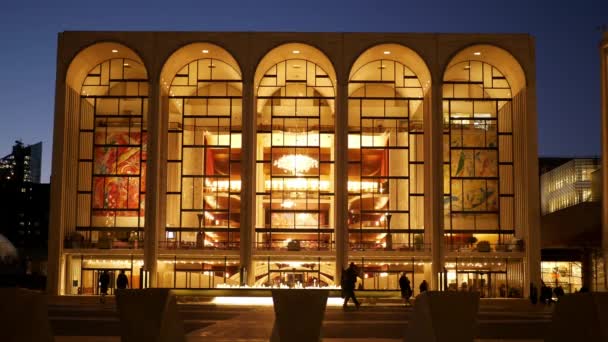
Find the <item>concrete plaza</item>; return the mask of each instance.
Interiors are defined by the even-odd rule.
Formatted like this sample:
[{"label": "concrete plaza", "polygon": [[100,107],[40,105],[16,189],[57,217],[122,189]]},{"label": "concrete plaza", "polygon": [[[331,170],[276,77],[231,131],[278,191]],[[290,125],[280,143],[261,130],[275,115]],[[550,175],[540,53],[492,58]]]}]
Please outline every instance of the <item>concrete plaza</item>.
[{"label": "concrete plaza", "polygon": [[[216,305],[209,302],[180,303],[179,310],[184,322],[189,341],[215,341],[219,342],[238,341],[268,341],[274,320],[274,314],[271,306]],[[413,309],[393,300],[374,303],[364,302],[359,310],[355,310],[354,306],[345,311],[340,307],[328,306],[322,328],[323,341],[345,341],[349,342],[368,341],[401,341]],[[105,304],[99,304],[99,297],[57,297],[50,302],[49,315],[56,342],[69,342],[83,341],[92,342],[120,341],[118,316],[113,298],[109,297]],[[534,306],[523,300],[482,300],[478,318],[479,326],[477,337],[479,341],[518,341],[522,342],[535,341],[542,341],[549,326],[552,307],[538,305]]]}]

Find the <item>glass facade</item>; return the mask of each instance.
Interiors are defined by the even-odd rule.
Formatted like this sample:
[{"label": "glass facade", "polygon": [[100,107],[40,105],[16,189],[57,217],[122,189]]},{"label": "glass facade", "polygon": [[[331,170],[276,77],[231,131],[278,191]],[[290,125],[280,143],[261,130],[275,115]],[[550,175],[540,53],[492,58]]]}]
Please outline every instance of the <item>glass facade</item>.
[{"label": "glass facade", "polygon": [[[68,85],[65,114],[77,119],[71,133],[76,136],[74,170],[64,172],[67,179],[74,172],[74,208],[63,209],[61,221],[75,220],[75,229],[61,227],[65,241],[62,285],[66,293],[96,294],[99,272],[110,271],[112,280],[123,269],[132,285],[144,283],[147,270],[152,272],[156,287],[183,288],[212,288],[237,285],[314,287],[337,285],[343,263],[355,262],[362,274],[356,287],[366,290],[397,290],[399,275],[407,274],[416,293],[423,279],[437,289],[480,291],[484,297],[519,297],[523,295],[525,229],[517,226],[515,167],[526,155],[517,157],[514,138],[517,116],[525,117],[525,83],[517,84],[522,75],[491,54],[475,59],[469,46],[452,59],[439,86],[430,84],[441,71],[433,69],[413,50],[397,44],[380,44],[354,55],[351,66],[340,65],[335,56],[301,43],[288,43],[271,48],[252,62],[209,43],[192,43],[171,51],[161,69],[150,72],[156,79],[149,108],[148,72],[135,52],[103,44],[107,58],[90,69],[87,61],[76,60],[76,65],[87,64],[82,81]],[[144,231],[156,233],[145,241]],[[431,155],[435,148],[444,152]]]},{"label": "glass facade", "polygon": [[256,213],[255,217],[256,249],[287,250],[291,251],[308,250],[331,250],[333,241],[334,189],[334,123],[335,95],[334,86],[326,71],[312,61],[301,59],[287,59],[276,64],[264,73],[257,90],[257,107],[256,184]]},{"label": "glass facade", "polygon": [[348,124],[348,220],[350,248],[354,250],[382,249],[391,250],[406,250],[422,249],[424,238],[424,203],[423,112],[423,90],[417,75],[409,68],[398,61],[383,59],[369,62],[353,73],[349,83]]},{"label": "glass facade", "polygon": [[556,168],[541,175],[540,179],[541,201],[541,214],[545,215],[578,204],[578,203],[599,200],[598,196],[593,194],[592,179],[593,172],[599,169],[600,159],[574,159]]},{"label": "glass facade", "polygon": [[78,150],[77,201],[76,230],[84,235],[84,241],[97,245],[111,245],[130,244],[143,238],[145,202],[145,182],[147,134],[148,86],[146,70],[140,63],[130,59],[116,58],[101,63],[88,72],[80,91]]},{"label": "glass facade", "polygon": [[474,60],[469,60],[452,65],[445,71],[443,87],[443,107],[444,141],[443,153],[444,169],[444,226],[446,242],[453,249],[473,247],[474,243],[484,241],[483,248],[493,248],[511,242],[514,232],[514,194],[512,94],[508,81],[498,69],[490,64]]},{"label": "glass facade", "polygon": [[178,71],[169,86],[168,113],[167,203],[166,239],[163,243],[165,248],[238,249],[239,243],[241,172],[242,84],[240,72],[221,60],[206,58],[190,62]]}]

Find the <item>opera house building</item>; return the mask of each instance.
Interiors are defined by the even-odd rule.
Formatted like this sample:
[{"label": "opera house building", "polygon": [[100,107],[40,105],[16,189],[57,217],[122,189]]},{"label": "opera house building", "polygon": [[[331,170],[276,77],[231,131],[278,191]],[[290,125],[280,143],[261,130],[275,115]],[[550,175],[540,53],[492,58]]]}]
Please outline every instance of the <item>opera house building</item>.
[{"label": "opera house building", "polygon": [[416,290],[424,279],[433,289],[480,291],[483,297],[524,297],[533,283],[540,288],[539,207],[534,39],[526,34],[323,33],[242,32],[62,32],[58,39],[48,276],[48,291],[55,294],[97,294],[99,274],[108,270],[112,280],[124,269],[132,287],[207,288],[234,286],[339,287],[342,270],[353,261],[361,271],[357,286],[361,290],[396,290],[400,274],[406,272]]}]

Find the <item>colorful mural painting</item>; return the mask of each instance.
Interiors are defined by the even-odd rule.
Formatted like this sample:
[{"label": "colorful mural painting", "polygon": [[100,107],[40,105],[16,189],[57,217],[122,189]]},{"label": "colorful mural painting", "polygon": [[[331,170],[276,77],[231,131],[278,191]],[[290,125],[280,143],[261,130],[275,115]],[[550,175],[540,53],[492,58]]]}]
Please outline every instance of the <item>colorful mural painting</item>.
[{"label": "colorful mural painting", "polygon": [[[109,132],[96,132],[95,141],[104,141],[104,145],[95,147],[94,156],[93,201],[93,208],[100,209],[121,209],[111,216],[144,216],[144,200],[145,184],[146,134],[139,132],[130,132],[126,129]],[[107,212],[94,211],[94,215],[101,216],[106,216]]]}]

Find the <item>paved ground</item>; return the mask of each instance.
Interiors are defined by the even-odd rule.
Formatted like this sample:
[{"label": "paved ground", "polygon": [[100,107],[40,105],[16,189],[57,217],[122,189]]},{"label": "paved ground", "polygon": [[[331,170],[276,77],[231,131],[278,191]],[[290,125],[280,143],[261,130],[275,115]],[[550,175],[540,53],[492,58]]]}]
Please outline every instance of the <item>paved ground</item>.
[{"label": "paved ground", "polygon": [[[207,303],[190,303],[178,305],[190,341],[239,342],[268,341],[274,318],[272,307],[219,306]],[[365,341],[388,342],[402,341],[412,309],[396,303],[382,303],[380,304],[364,304],[359,310],[351,309],[345,312],[339,307],[328,307],[323,324],[323,340],[327,342],[347,341],[352,342]],[[73,301],[60,300],[52,301],[49,310],[52,328],[57,342],[110,342],[119,341],[119,324],[114,304],[111,299],[105,304],[99,304],[96,298]],[[482,301],[478,318],[479,325],[478,340],[486,342],[493,341],[541,341],[549,324],[551,313],[551,308],[530,305],[522,301]]]}]

